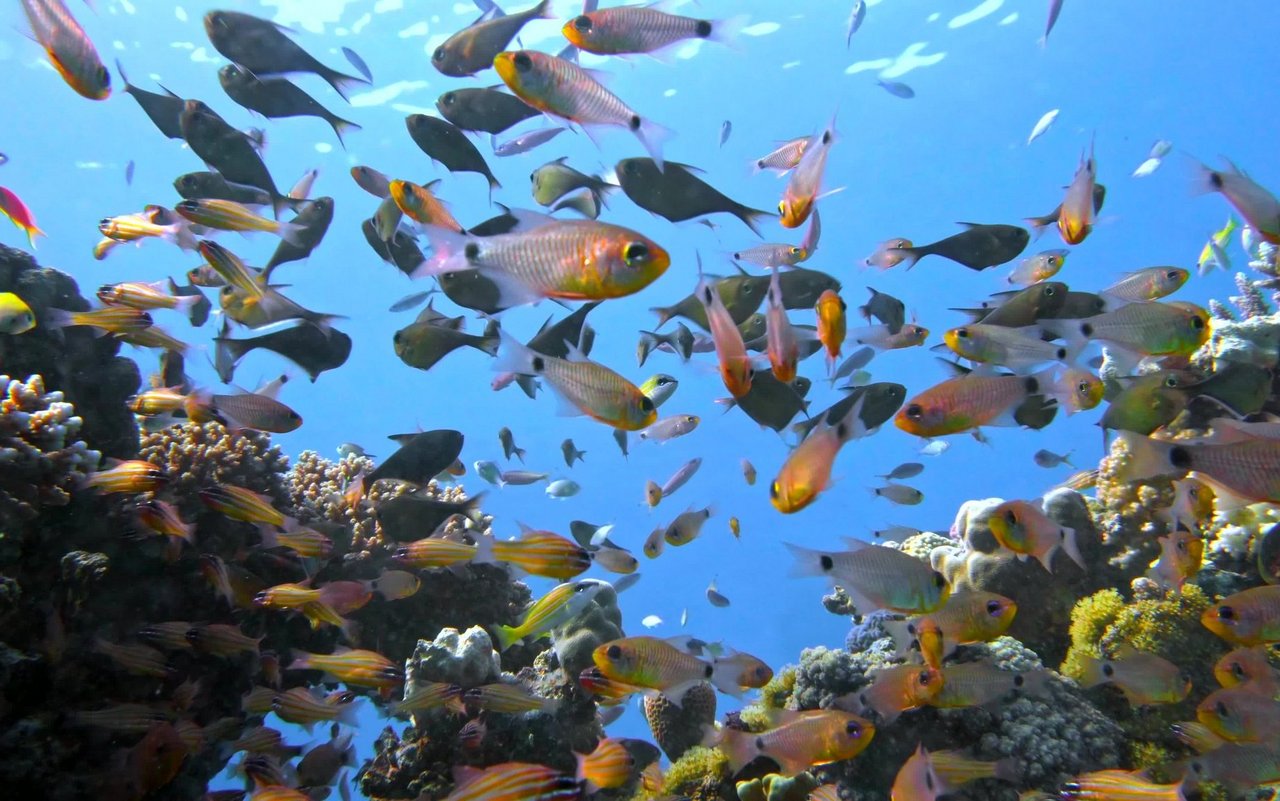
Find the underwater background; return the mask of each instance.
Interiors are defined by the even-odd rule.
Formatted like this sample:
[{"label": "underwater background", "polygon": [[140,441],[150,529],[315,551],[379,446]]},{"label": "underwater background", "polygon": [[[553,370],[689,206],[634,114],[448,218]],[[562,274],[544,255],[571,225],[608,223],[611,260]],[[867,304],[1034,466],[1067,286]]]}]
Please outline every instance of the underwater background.
[{"label": "underwater background", "polygon": [[[67,0],[112,75],[110,99],[81,99],[49,65],[19,2],[0,10],[5,122],[0,131],[0,185],[21,197],[43,231],[32,250],[20,229],[0,228],[0,257],[0,290],[17,293],[36,313],[33,331],[0,335],[0,374],[30,384],[1,409],[2,496],[0,778],[38,797],[183,798],[246,785],[230,743],[264,721],[295,745],[329,740],[326,721],[305,732],[264,709],[245,711],[240,696],[263,684],[259,659],[170,643],[159,672],[131,670],[97,642],[157,644],[137,632],[165,621],[236,626],[287,667],[301,653],[366,648],[429,680],[476,686],[498,681],[489,652],[441,657],[440,629],[516,625],[524,607],[560,581],[491,565],[419,568],[420,593],[392,601],[380,593],[350,613],[350,636],[291,611],[223,600],[205,576],[215,555],[250,593],[288,582],[372,581],[398,564],[375,510],[408,487],[387,482],[353,503],[343,492],[399,448],[387,435],[442,429],[461,431],[464,474],[433,486],[451,501],[483,492],[476,527],[506,540],[526,526],[570,537],[572,520],[612,526],[608,540],[637,556],[639,581],[619,595],[603,589],[589,615],[501,654],[500,668],[559,705],[548,711],[486,712],[478,746],[457,740],[473,713],[422,712],[415,732],[385,712],[402,694],[333,680],[362,694],[343,780],[357,798],[443,798],[454,790],[451,766],[538,762],[570,775],[601,734],[658,743],[664,769],[716,721],[760,696],[753,682],[740,700],[702,687],[685,717],[632,697],[605,730],[575,676],[592,663],[591,649],[623,636],[690,637],[752,655],[773,669],[764,706],[840,709],[880,720],[869,750],[850,760],[818,760],[811,782],[737,785],[715,752],[696,751],[658,788],[639,755],[612,797],[804,797],[821,783],[837,784],[841,798],[884,798],[916,745],[1020,761],[1013,782],[988,778],[960,792],[979,798],[1048,792],[1089,771],[1176,764],[1194,751],[1170,729],[1218,687],[1213,665],[1233,644],[1199,623],[1217,597],[1274,581],[1274,496],[1193,519],[1206,565],[1179,593],[1144,578],[1174,525],[1155,513],[1175,497],[1167,477],[1136,485],[1106,464],[1081,495],[1055,488],[1109,454],[1099,420],[1113,401],[1031,428],[993,426],[934,439],[932,447],[880,416],[883,428],[840,449],[829,488],[802,512],[780,514],[769,489],[799,438],[726,409],[715,354],[653,352],[636,365],[639,332],[659,330],[653,311],[693,294],[700,275],[737,275],[731,254],[764,242],[799,243],[806,229],[760,220],[761,237],[727,214],[672,224],[612,189],[599,219],[642,233],[671,253],[671,266],[647,288],[592,311],[590,358],[638,384],[659,371],[679,381],[658,415],[698,415],[696,430],[660,444],[631,435],[625,455],[607,424],[561,413],[547,383],[532,401],[515,385],[493,392],[492,356],[464,346],[425,371],[405,364],[392,342],[422,308],[387,309],[436,281],[411,279],[371,248],[360,228],[381,203],[351,180],[354,166],[433,187],[467,228],[511,208],[535,208],[529,174],[555,158],[609,181],[616,161],[646,154],[628,130],[567,131],[526,153],[498,158],[486,133],[471,136],[500,185],[435,164],[405,131],[406,115],[440,115],[436,98],[454,89],[502,85],[495,71],[450,78],[432,66],[432,52],[483,13],[471,2],[323,0],[212,4]],[[959,233],[958,222],[1017,225],[1053,210],[1088,152],[1107,195],[1091,231],[1052,280],[1095,293],[1133,270],[1171,264],[1192,273],[1174,298],[1213,311],[1213,338],[1189,363],[1206,378],[1237,362],[1266,374],[1256,408],[1240,409],[1235,397],[1183,404],[1169,430],[1202,432],[1222,410],[1255,422],[1278,410],[1272,379],[1280,323],[1271,310],[1274,248],[1230,234],[1205,266],[1200,253],[1236,210],[1222,195],[1196,195],[1198,161],[1220,169],[1228,158],[1264,187],[1280,186],[1268,117],[1278,9],[1264,1],[1206,4],[1090,1],[871,2],[847,44],[851,2],[664,3],[670,13],[741,23],[731,42],[677,42],[658,57],[580,56],[627,105],[673,132],[662,152],[746,207],[774,211],[789,179],[751,166],[782,141],[836,129],[822,182],[820,247],[801,265],[836,279],[854,333],[871,288],[902,300],[907,320],[930,329],[925,345],[877,353],[858,380],[901,383],[909,399],[952,376],[930,347],[970,318],[960,311],[1010,288],[1009,273],[1023,259],[1063,244],[1052,224],[1010,262],[976,271],[939,256],[882,270],[863,261],[890,237],[925,244]],[[203,100],[235,128],[264,130],[263,158],[281,191],[318,169],[311,196],[333,198],[333,221],[312,254],[272,273],[284,294],[350,337],[350,356],[316,378],[266,349],[248,352],[225,383],[214,366],[222,313],[195,328],[178,311],[153,311],[156,322],[190,347],[177,374],[221,396],[289,375],[277,398],[304,421],[287,433],[228,432],[217,423],[150,422],[138,441],[126,400],[149,386],[161,352],[46,324],[48,308],[88,309],[100,284],[178,281],[204,259],[156,238],[94,254],[102,220],[180,202],[173,180],[206,166],[180,139],[168,139],[126,93],[118,62],[135,86]],[[952,585],[1002,594],[1018,602],[1012,635],[949,657],[1020,673],[1055,670],[1042,695],[999,696],[971,709],[882,709],[856,697],[895,649],[823,581],[794,576],[787,542],[831,553],[890,529]],[[217,76],[228,60],[212,46],[201,19],[214,8],[245,12],[292,28],[290,37],[327,66],[358,76],[342,49],[357,52],[374,79],[341,95],[314,74],[290,79],[357,129],[342,136],[314,117],[267,120],[230,101]],[[1085,565],[974,557],[1000,551],[973,500],[1038,498],[1054,492],[1044,511],[1078,538]],[[105,494],[74,476],[98,469],[87,450],[122,459],[149,459],[168,473],[159,495],[197,528],[189,545],[136,535],[136,493]],[[1122,643],[1172,661],[1191,676],[1190,696],[1143,713],[1112,687],[1078,688],[1088,658],[1115,658]],[[321,529],[336,545],[318,560],[264,547],[254,522],[235,522],[202,504],[200,490],[231,483],[266,495],[280,512]],[[553,19],[529,21],[513,46],[557,54],[580,3],[553,0]],[[580,304],[545,301],[500,313],[502,331],[523,342]],[[648,558],[643,543],[685,511],[712,510],[695,541]],[[551,498],[545,481],[498,487],[477,475],[480,460],[577,482],[577,493]],[[820,352],[800,363],[814,416],[844,396]],[[77,723],[74,715],[117,703],[165,708],[119,730]],[[209,235],[251,265],[265,264],[280,242],[271,232]],[[870,491],[907,461],[925,468],[902,482],[923,494],[906,506]],[[702,463],[687,485],[652,507],[645,494],[696,457]],[[479,336],[487,320],[437,293],[430,302]],[[1224,771],[1215,778],[1233,794],[1280,778]],[[182,755],[156,756],[158,720],[175,724]],[[66,433],[32,432],[30,413],[53,406]],[[285,670],[275,692],[322,683],[320,672]],[[1173,144],[1154,173],[1133,176],[1160,139]],[[542,797],[543,787],[478,791],[484,799]],[[574,671],[560,671],[548,647],[572,640]],[[777,760],[737,776],[748,781],[790,772]],[[745,713],[730,724],[763,731],[781,720]],[[790,311],[794,324],[815,325],[812,303]],[[524,458],[505,456],[501,429],[509,428]],[[30,448],[53,456],[19,477]],[[1070,456],[1070,463],[1039,467],[1039,450]],[[496,138],[554,124],[535,116]],[[586,456],[568,467],[561,449],[567,438]],[[597,561],[580,578],[619,580]],[[344,442],[361,445],[372,461],[337,453]],[[1028,134],[1054,108],[1058,116],[1033,142]],[[1280,713],[1257,736],[1274,744]],[[911,98],[888,91],[877,80],[910,86]],[[1051,6],[1062,12],[1042,46]],[[233,338],[264,334],[233,323]],[[760,477],[744,481],[744,458]]]}]

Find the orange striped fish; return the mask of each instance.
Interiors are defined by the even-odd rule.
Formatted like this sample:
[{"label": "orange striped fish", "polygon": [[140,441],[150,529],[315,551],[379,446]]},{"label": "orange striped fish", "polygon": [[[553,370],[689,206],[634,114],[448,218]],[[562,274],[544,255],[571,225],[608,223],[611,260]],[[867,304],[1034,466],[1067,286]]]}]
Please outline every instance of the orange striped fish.
[{"label": "orange striped fish", "polygon": [[1142,771],[1102,770],[1078,776],[1064,783],[1059,796],[1066,801],[1186,801],[1182,782],[1171,784],[1157,784],[1143,777]]},{"label": "orange striped fish", "polygon": [[515,714],[534,711],[551,712],[559,705],[555,700],[541,697],[533,694],[518,684],[492,683],[464,691],[462,697],[464,701],[488,712]]},{"label": "orange striped fish", "polygon": [[155,388],[135,395],[128,402],[130,410],[136,414],[151,416],[174,412],[182,407],[186,399],[186,395],[175,388]]},{"label": "orange striped fish", "polygon": [[244,488],[232,485],[218,484],[199,490],[198,495],[203,503],[209,508],[238,521],[252,523],[263,523],[283,529],[286,524],[286,517],[272,505],[272,501],[267,497]]},{"label": "orange striped fish", "polygon": [[491,546],[493,558],[516,566],[528,574],[564,580],[570,579],[591,567],[591,554],[573,541],[548,531],[526,530],[517,540],[493,542]]},{"label": "orange striped fish", "polygon": [[264,531],[263,544],[267,548],[282,547],[290,549],[299,556],[306,558],[326,559],[333,554],[333,542],[329,537],[313,529],[305,527],[301,527],[279,533],[269,529]]},{"label": "orange striped fish", "polygon": [[120,463],[109,469],[93,473],[86,481],[86,486],[98,488],[107,493],[137,493],[157,491],[167,485],[169,479],[165,472],[159,467],[148,461],[142,460],[131,460]]},{"label": "orange striped fish", "polygon": [[577,764],[576,775],[578,780],[585,783],[585,793],[591,793],[599,789],[611,789],[620,787],[628,781],[635,768],[635,759],[627,749],[622,740],[615,738],[604,738],[599,741],[595,749],[589,754],[573,753]]},{"label": "orange striped fish", "polygon": [[131,674],[161,678],[166,678],[172,670],[165,664],[165,655],[145,645],[124,645],[97,638],[93,648],[94,652],[107,656],[120,668]]},{"label": "orange striped fish", "polygon": [[160,535],[177,538],[194,545],[194,526],[182,520],[177,509],[169,503],[156,499],[139,501],[134,513],[139,523],[148,530]]},{"label": "orange striped fish", "polygon": [[478,552],[477,546],[439,538],[427,538],[403,545],[396,549],[393,559],[399,565],[413,569],[445,567],[476,560]]},{"label": "orange striped fish", "polygon": [[296,687],[277,695],[272,708],[279,717],[287,722],[302,725],[309,730],[314,723],[325,721],[336,721],[351,726],[355,726],[358,708],[352,701],[344,700],[347,696],[338,696],[334,698],[317,698],[308,687]]},{"label": "orange striped fish", "polygon": [[79,326],[91,327],[105,333],[119,334],[139,332],[152,326],[153,320],[150,314],[144,311],[127,307],[116,306],[80,312],[71,312],[60,309],[50,308],[46,310],[46,318],[44,322],[47,327],[61,328]]},{"label": "orange striped fish", "polygon": [[581,789],[574,778],[542,765],[519,762],[506,762],[473,772],[457,784],[444,801],[568,801],[579,798]]},{"label": "orange striped fish", "polygon": [[606,677],[597,667],[592,666],[583,670],[578,679],[579,685],[587,692],[597,697],[597,703],[603,706],[613,706],[623,702],[632,695],[638,692],[644,692],[645,688],[633,685]]},{"label": "orange striped fish", "polygon": [[332,654],[318,654],[295,650],[296,657],[286,670],[319,670],[352,686],[383,688],[397,686],[403,682],[403,674],[395,664],[377,652],[360,649],[337,651]]},{"label": "orange striped fish", "polygon": [[204,624],[192,627],[187,633],[187,639],[197,651],[223,656],[233,656],[242,652],[256,652],[263,637],[253,638],[244,634],[238,626],[229,624]]},{"label": "orange striped fish", "polygon": [[427,711],[437,708],[444,707],[460,715],[466,711],[460,700],[463,692],[460,685],[418,680],[410,689],[406,685],[406,692],[402,700],[390,705],[388,713],[393,716]]}]

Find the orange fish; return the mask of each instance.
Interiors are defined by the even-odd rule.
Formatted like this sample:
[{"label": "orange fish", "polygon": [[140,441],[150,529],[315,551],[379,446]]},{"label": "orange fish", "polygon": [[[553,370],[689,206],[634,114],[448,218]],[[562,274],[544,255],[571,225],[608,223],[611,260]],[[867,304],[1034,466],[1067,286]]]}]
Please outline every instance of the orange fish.
[{"label": "orange fish", "polygon": [[788,384],[796,378],[799,357],[799,344],[795,331],[787,315],[780,285],[778,270],[775,266],[770,281],[766,319],[767,353],[774,376],[778,381]]},{"label": "orange fish", "polygon": [[839,710],[811,710],[799,712],[783,713],[780,725],[761,733],[752,733],[725,728],[715,734],[713,741],[727,757],[735,772],[761,755],[778,764],[781,775],[792,776],[816,766],[852,759],[864,750],[873,739],[876,729],[870,722],[851,713]]},{"label": "orange fish", "polygon": [[1233,644],[1249,646],[1280,642],[1280,584],[1250,588],[1224,598],[1206,610],[1201,617],[1202,624],[1212,632]]},{"label": "orange fish", "polygon": [[109,97],[111,81],[109,72],[103,64],[93,44],[61,0],[22,0],[22,5],[30,24],[34,38],[43,47],[50,62],[68,85],[83,97],[94,100],[101,100]]},{"label": "orange fish", "polygon": [[826,351],[829,372],[840,355],[843,344],[847,335],[846,304],[834,290],[828,289],[821,294],[816,304],[818,336]]},{"label": "orange fish", "polygon": [[635,761],[622,740],[614,738],[605,738],[599,741],[595,749],[589,754],[574,753],[577,764],[576,774],[579,781],[585,782],[585,791],[591,793],[598,789],[611,789],[620,787],[626,783],[635,767]]},{"label": "orange fish", "polygon": [[336,651],[331,654],[316,654],[294,649],[297,657],[285,670],[319,670],[352,686],[383,688],[397,686],[403,682],[402,672],[392,661],[375,652],[361,649]]},{"label": "orange fish", "polygon": [[834,425],[829,424],[824,417],[814,429],[790,454],[770,487],[770,499],[775,508],[785,514],[797,512],[811,504],[819,494],[831,486],[830,475],[835,458],[845,443],[865,435],[866,429],[860,417],[863,399],[859,398],[843,419]]},{"label": "orange fish", "polygon": [[85,482],[87,486],[98,488],[107,493],[133,493],[152,492],[160,489],[167,485],[169,480],[165,472],[159,467],[146,460],[132,460],[118,463],[110,469],[94,472]]},{"label": "orange fish", "polygon": [[494,765],[478,771],[470,769],[444,801],[569,801],[580,797],[581,788],[574,778],[542,765],[518,762],[507,762]]},{"label": "orange fish", "polygon": [[1094,158],[1094,148],[1092,140],[1087,158],[1082,151],[1078,168],[1072,182],[1068,187],[1057,222],[1058,228],[1063,241],[1070,245],[1081,244],[1091,231],[1095,220],[1093,197],[1096,174],[1096,164]]},{"label": "orange fish", "polygon": [[798,228],[809,218],[820,195],[827,160],[831,149],[836,139],[833,119],[826,128],[812,137],[790,178],[779,205],[780,219],[782,225],[787,228]]},{"label": "orange fish", "polygon": [[741,398],[750,391],[754,373],[740,329],[734,323],[732,317],[719,293],[711,281],[702,276],[694,293],[703,305],[719,362],[721,376],[724,384],[734,398]]},{"label": "orange fish", "polygon": [[908,400],[894,418],[895,425],[906,432],[922,437],[935,437],[967,431],[985,426],[1014,426],[1019,424],[1013,415],[1028,397],[1048,391],[1051,370],[1034,376],[988,375],[966,375],[946,380]]},{"label": "orange fish", "polygon": [[894,721],[904,711],[915,709],[930,703],[943,689],[943,674],[931,667],[915,665],[896,665],[875,671],[872,684],[860,692],[857,698],[865,709],[874,710],[886,724]]}]

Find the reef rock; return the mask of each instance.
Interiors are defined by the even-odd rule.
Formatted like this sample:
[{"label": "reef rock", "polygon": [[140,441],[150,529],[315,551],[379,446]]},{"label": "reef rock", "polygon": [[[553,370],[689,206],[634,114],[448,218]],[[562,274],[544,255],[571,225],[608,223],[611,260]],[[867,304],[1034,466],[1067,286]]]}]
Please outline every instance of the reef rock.
[{"label": "reef rock", "polygon": [[422,639],[406,665],[406,674],[409,683],[428,681],[459,684],[464,687],[474,687],[498,681],[502,671],[499,657],[493,647],[489,634],[480,626],[473,626],[460,634],[456,628],[443,628],[430,643]]}]

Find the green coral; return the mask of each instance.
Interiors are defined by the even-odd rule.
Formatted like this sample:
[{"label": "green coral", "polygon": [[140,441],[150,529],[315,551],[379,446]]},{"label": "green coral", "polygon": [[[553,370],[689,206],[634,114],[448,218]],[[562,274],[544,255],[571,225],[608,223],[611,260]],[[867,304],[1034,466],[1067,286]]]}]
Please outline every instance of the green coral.
[{"label": "green coral", "polygon": [[662,796],[687,797],[696,801],[704,801],[724,797],[723,786],[728,780],[731,772],[727,757],[719,749],[696,746],[686,751],[680,758],[670,766],[664,778]]},{"label": "green coral", "polygon": [[735,787],[739,801],[806,801],[809,794],[821,784],[808,772],[803,772],[789,778],[778,774],[768,774],[760,778],[737,782]]},{"label": "green coral", "polygon": [[775,675],[760,691],[760,702],[763,707],[778,709],[785,708],[787,701],[794,692],[797,672],[795,666],[786,666]]}]

